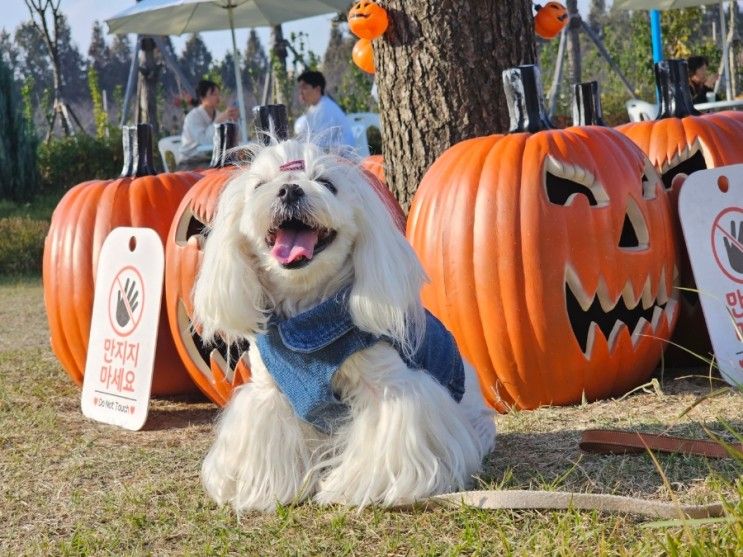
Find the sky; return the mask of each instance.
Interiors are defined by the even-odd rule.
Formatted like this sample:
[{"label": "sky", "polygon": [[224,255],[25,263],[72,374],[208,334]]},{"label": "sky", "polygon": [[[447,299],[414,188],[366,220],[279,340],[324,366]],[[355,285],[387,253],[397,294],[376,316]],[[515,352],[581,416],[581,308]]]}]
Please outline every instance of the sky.
[{"label": "sky", "polygon": [[[82,54],[86,56],[90,41],[92,25],[95,20],[103,21],[132,6],[136,0],[61,0],[62,11],[67,15],[72,31],[72,37]],[[303,31],[308,34],[307,49],[321,56],[326,49],[330,30],[330,24],[333,14],[283,24],[284,37],[288,37],[290,33]],[[29,19],[29,12],[23,0],[0,0],[2,7],[0,14],[0,27],[12,33],[19,24]],[[227,51],[231,49],[231,40],[229,31],[202,32],[202,37],[215,59],[221,59]],[[239,28],[236,32],[236,41],[239,49],[245,49],[249,30]],[[256,30],[265,48],[269,40],[269,30],[265,28]],[[172,37],[176,51],[180,52],[187,36]],[[589,0],[579,0],[579,9],[584,13],[588,10]],[[607,5],[612,3],[608,0]]]}]

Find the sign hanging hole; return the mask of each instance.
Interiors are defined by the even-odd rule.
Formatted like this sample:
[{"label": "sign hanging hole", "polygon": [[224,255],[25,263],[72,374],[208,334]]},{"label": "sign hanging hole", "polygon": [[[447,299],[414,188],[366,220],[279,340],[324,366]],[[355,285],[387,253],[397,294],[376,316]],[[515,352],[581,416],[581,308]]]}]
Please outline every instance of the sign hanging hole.
[{"label": "sign hanging hole", "polygon": [[717,182],[718,187],[723,193],[727,193],[729,188],[729,181],[727,177],[723,175],[718,177]]},{"label": "sign hanging hole", "polygon": [[137,244],[136,238],[133,236],[131,236],[129,242],[129,248],[131,252],[134,252],[136,248]]}]

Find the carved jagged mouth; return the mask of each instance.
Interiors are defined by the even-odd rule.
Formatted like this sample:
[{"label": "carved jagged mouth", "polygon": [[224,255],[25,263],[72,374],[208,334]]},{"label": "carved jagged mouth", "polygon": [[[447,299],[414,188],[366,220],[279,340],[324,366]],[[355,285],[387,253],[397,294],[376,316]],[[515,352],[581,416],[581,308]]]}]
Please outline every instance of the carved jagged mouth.
[{"label": "carved jagged mouth", "polygon": [[196,363],[200,372],[212,382],[214,381],[214,364],[223,373],[226,381],[234,384],[236,371],[242,366],[247,370],[248,352],[249,344],[247,340],[236,342],[228,346],[225,342],[219,339],[213,344],[205,343],[202,337],[195,331],[183,305],[182,301],[179,301],[177,311],[179,326],[180,331],[190,331],[190,339],[184,334],[182,338],[185,347],[189,353],[192,361]]},{"label": "carved jagged mouth", "polygon": [[699,170],[703,170],[707,168],[700,142],[696,141],[692,146],[683,149],[677,153],[674,157],[669,160],[664,162],[661,167],[661,173],[663,184],[666,189],[671,189],[673,178],[678,174],[683,173],[688,175]]},{"label": "carved jagged mouth", "polygon": [[651,336],[658,328],[664,315],[668,323],[672,323],[678,303],[668,296],[664,269],[660,275],[656,292],[654,297],[650,276],[645,282],[642,291],[637,294],[631,282],[627,281],[623,290],[616,300],[610,298],[604,281],[600,278],[597,292],[592,295],[586,294],[578,278],[572,272],[568,272],[565,287],[566,306],[573,333],[586,358],[590,358],[595,337],[600,331],[607,340],[610,352],[614,348],[620,331],[625,327],[630,331],[633,348],[642,336]]},{"label": "carved jagged mouth", "polygon": [[353,14],[351,17],[351,19],[368,19],[370,16],[370,14],[366,14],[356,13],[358,14]]}]

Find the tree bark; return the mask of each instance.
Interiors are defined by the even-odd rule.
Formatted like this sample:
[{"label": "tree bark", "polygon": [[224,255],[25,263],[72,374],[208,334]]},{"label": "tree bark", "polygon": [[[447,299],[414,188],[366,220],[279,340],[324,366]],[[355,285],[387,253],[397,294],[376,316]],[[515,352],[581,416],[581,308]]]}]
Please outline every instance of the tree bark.
[{"label": "tree bark", "polygon": [[385,172],[388,185],[406,211],[426,170],[443,151],[464,139],[507,131],[509,124],[507,103],[503,94],[502,71],[510,67],[535,62],[536,56],[533,28],[532,2],[524,0],[420,0],[413,2],[390,0],[386,5],[390,23],[384,36],[373,41],[381,119]]},{"label": "tree bark", "polygon": [[581,21],[577,6],[577,0],[566,0],[566,7],[570,17],[568,29],[568,58],[570,70],[570,79],[571,85],[576,84],[581,82],[582,76],[580,37],[579,33],[581,26]]},{"label": "tree bark", "polygon": [[154,52],[155,42],[151,37],[146,37],[141,40],[139,56],[139,74],[137,88],[137,107],[135,124],[151,124],[154,138],[159,137],[159,125],[157,113],[157,87],[162,66],[156,62]]}]

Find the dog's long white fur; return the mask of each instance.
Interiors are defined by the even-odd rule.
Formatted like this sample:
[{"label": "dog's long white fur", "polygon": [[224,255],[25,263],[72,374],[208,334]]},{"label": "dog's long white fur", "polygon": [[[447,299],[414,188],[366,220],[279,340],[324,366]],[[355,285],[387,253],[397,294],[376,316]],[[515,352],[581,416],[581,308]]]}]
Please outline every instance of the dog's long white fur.
[{"label": "dog's long white fur", "polygon": [[[195,320],[206,339],[219,335],[228,340],[251,339],[264,328],[270,311],[287,318],[312,307],[347,285],[352,285],[349,305],[352,318],[360,329],[396,340],[406,352],[414,352],[421,338],[425,316],[418,296],[425,275],[414,253],[362,171],[353,162],[321,151],[309,141],[272,142],[270,146],[249,146],[255,154],[249,169],[242,171],[225,186],[206,245],[202,266],[194,291]],[[202,466],[202,479],[209,495],[219,503],[231,503],[237,511],[262,510],[312,497],[321,503],[398,505],[466,486],[495,442],[493,413],[484,403],[473,370],[466,364],[465,397],[457,404],[440,384],[423,370],[409,369],[397,351],[383,341],[348,358],[334,377],[333,388],[351,408],[350,419],[329,437],[298,418],[268,372],[252,342],[249,355],[253,381],[237,389],[219,421],[216,440]],[[289,179],[304,189],[307,212],[317,224],[337,232],[335,239],[304,268],[290,270],[282,267],[271,255],[265,240],[272,223],[271,211],[279,189]],[[303,159],[307,168],[288,174],[278,169],[283,163]],[[338,191],[334,193],[316,179],[329,179]]]}]

